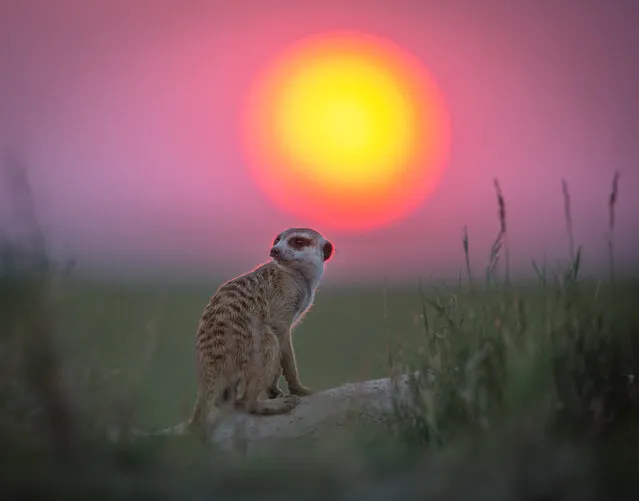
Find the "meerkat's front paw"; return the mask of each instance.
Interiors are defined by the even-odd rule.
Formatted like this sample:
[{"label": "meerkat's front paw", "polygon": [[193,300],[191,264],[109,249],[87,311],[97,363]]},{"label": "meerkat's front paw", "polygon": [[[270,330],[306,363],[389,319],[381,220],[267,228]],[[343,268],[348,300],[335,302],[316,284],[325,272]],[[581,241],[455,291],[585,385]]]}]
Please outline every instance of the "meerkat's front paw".
[{"label": "meerkat's front paw", "polygon": [[290,394],[292,395],[303,396],[307,396],[312,394],[316,391],[308,387],[303,385],[298,385],[300,386],[294,386],[289,388]]}]

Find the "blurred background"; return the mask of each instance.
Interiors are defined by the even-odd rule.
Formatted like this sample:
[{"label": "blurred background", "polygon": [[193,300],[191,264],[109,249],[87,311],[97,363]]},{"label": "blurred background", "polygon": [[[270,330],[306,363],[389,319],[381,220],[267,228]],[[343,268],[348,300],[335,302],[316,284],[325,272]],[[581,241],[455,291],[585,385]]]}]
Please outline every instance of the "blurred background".
[{"label": "blurred background", "polygon": [[[461,234],[467,224],[473,269],[482,270],[499,227],[493,180],[498,177],[505,197],[513,274],[532,274],[531,259],[556,263],[568,255],[560,181],[565,177],[570,190],[576,243],[584,246],[584,267],[593,273],[606,267],[607,206],[614,170],[621,170],[615,234],[618,269],[635,270],[639,246],[635,225],[639,207],[639,143],[637,139],[639,68],[636,59],[639,35],[635,25],[639,8],[633,1],[560,0],[551,3],[498,1],[298,2],[279,0],[260,2],[146,1],[4,0],[0,7],[0,149],[21,157],[28,167],[38,214],[53,255],[77,258],[77,273],[110,276],[175,276],[211,280],[227,279],[266,259],[270,239],[285,227],[307,223],[273,206],[252,179],[243,156],[238,119],[249,89],[265,61],[302,37],[335,29],[357,30],[390,39],[421,60],[441,89],[451,122],[450,155],[438,186],[419,209],[387,226],[356,234],[319,227],[338,248],[325,279],[327,284],[392,281],[415,283],[418,276],[453,279],[464,265]],[[10,228],[5,192],[0,199],[3,229]]]},{"label": "blurred background", "polygon": [[[369,485],[373,497],[419,487],[446,499],[610,499],[612,489],[636,493],[639,347],[639,240],[636,223],[639,212],[639,62],[639,3],[635,0],[555,0],[551,2],[494,0],[242,1],[150,0],[0,0],[0,452],[13,467],[0,470],[2,488],[78,494],[83,483],[120,493],[138,491],[193,496],[195,484],[212,490],[226,482],[234,498],[260,478],[289,497],[293,480],[324,499],[328,491]],[[249,164],[242,115],[264,65],[304,38],[338,30],[350,30],[392,41],[422,63],[436,84],[450,122],[450,145],[440,178],[426,199],[412,212],[366,231],[346,231],[337,225],[312,223],[272,202]],[[361,452],[348,445],[360,435],[340,421],[336,444],[351,452],[328,454],[327,470],[312,467],[313,449],[301,443],[299,459],[258,463],[241,473],[240,462],[175,443],[103,444],[103,436],[119,427],[150,430],[176,425],[191,414],[197,390],[195,336],[202,311],[219,284],[266,261],[272,239],[286,227],[311,225],[336,246],[311,310],[293,336],[301,382],[317,390],[418,369],[425,376],[413,388],[420,403],[413,415],[394,410],[380,436],[363,426]],[[504,247],[492,275],[491,247],[501,232],[495,178],[504,196],[511,278],[537,277],[533,262],[559,273],[529,282],[504,281]],[[48,267],[5,243],[31,236],[44,243]],[[575,247],[582,245],[581,261],[572,257],[561,182],[568,184]],[[615,193],[614,260],[609,256],[611,189]],[[463,240],[466,228],[474,282],[468,281]],[[561,446],[564,439],[580,442],[569,455]],[[330,442],[318,428],[315,439],[323,446]],[[480,455],[474,439],[488,440]]]}]

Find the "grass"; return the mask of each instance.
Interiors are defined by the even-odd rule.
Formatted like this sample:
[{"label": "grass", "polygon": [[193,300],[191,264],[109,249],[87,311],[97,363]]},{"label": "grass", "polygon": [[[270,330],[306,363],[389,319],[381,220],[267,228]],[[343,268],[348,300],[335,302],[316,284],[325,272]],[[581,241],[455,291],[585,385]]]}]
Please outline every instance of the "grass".
[{"label": "grass", "polygon": [[[190,410],[195,398],[196,384],[195,373],[194,338],[198,319],[214,285],[203,287],[183,285],[172,290],[155,290],[144,284],[104,284],[78,281],[68,284],[60,305],[61,329],[67,350],[80,360],[91,357],[97,360],[114,383],[125,387],[138,386],[140,402],[138,416],[142,425],[151,427],[166,426],[183,418]],[[401,290],[390,292],[388,308],[391,313],[387,322],[381,322],[382,288],[353,290],[345,289],[323,290],[318,293],[313,310],[296,333],[295,344],[302,377],[305,383],[319,389],[331,387],[348,382],[386,376],[387,347],[396,341],[395,333],[416,340],[422,331],[419,321],[420,301],[415,291]],[[151,338],[153,345],[153,356],[142,363]]]},{"label": "grass", "polygon": [[[395,497],[430,499],[617,499],[630,492],[639,469],[637,457],[639,395],[635,378],[639,364],[639,281],[623,281],[615,276],[613,234],[619,176],[615,176],[609,207],[610,276],[601,282],[580,275],[581,249],[574,244],[568,183],[562,183],[568,239],[567,267],[551,271],[532,261],[539,278],[533,283],[513,283],[510,278],[505,197],[496,181],[499,229],[482,280],[471,275],[469,255],[474,252],[465,230],[460,244],[466,253],[466,276],[456,287],[441,289],[417,281],[413,289],[368,289],[324,288],[317,296],[315,307],[295,336],[302,381],[318,389],[417,369],[411,406],[397,406],[394,418],[378,429],[355,424],[335,442],[327,436],[322,448],[299,443],[264,456],[236,457],[184,437],[156,438],[134,443],[106,441],[105,429],[116,423],[143,428],[170,427],[188,416],[196,394],[194,342],[197,319],[216,284],[108,283],[82,280],[67,274],[71,267],[50,261],[34,217],[28,218],[36,236],[24,246],[6,242],[0,254],[0,448],[5,459],[0,481],[6,495],[32,493],[68,500],[91,495],[99,498],[208,499],[325,499],[388,499]],[[8,177],[23,214],[30,212],[28,183],[18,168]]]}]

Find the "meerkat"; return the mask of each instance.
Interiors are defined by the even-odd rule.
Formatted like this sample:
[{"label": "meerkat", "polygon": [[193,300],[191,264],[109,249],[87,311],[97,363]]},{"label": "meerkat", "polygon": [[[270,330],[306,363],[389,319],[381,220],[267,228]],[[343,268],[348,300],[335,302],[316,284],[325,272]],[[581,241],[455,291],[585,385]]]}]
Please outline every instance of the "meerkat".
[{"label": "meerkat", "polygon": [[[309,228],[289,228],[275,237],[270,252],[271,260],[249,272],[233,279],[220,286],[210,299],[200,319],[196,339],[199,385],[196,403],[189,422],[189,428],[198,427],[208,420],[209,413],[223,402],[232,400],[234,404],[250,413],[261,415],[283,414],[289,412],[301,401],[301,397],[314,392],[301,383],[292,342],[291,333],[311,307],[327,261],[332,257],[334,250],[333,244],[318,232]],[[278,384],[282,374],[287,383],[290,394],[284,395]]]}]

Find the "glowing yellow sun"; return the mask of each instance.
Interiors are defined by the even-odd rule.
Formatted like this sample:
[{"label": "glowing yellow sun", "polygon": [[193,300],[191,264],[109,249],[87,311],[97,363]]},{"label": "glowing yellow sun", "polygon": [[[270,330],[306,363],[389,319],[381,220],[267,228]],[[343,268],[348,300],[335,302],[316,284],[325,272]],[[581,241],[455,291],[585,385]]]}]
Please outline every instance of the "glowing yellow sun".
[{"label": "glowing yellow sun", "polygon": [[295,44],[267,66],[249,95],[245,125],[249,162],[255,179],[270,199],[280,207],[308,221],[332,228],[361,230],[383,225],[406,214],[418,206],[434,187],[443,166],[448,146],[448,118],[436,85],[418,61],[389,41],[367,35],[349,32],[339,32],[312,37]]}]

